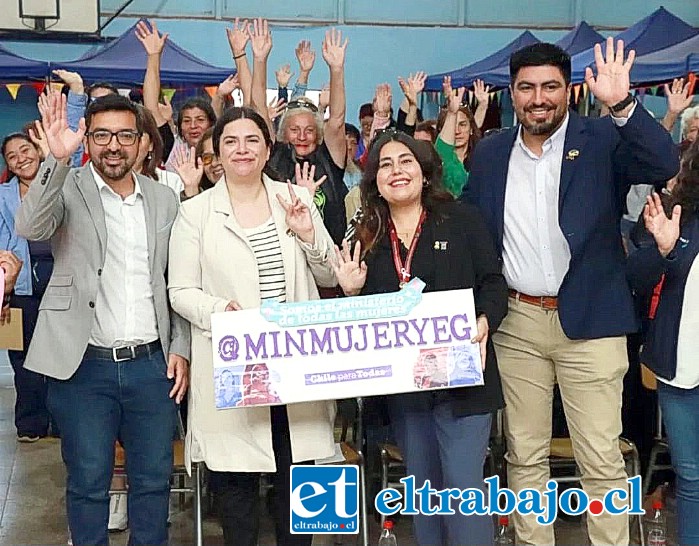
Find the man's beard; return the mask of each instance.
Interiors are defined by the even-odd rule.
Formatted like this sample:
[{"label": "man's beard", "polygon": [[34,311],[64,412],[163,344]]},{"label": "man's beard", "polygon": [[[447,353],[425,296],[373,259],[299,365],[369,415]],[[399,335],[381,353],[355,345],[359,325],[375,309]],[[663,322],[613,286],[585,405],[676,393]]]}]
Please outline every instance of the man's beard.
[{"label": "man's beard", "polygon": [[[100,154],[97,159],[93,161],[97,170],[102,177],[107,180],[119,181],[125,177],[132,169],[135,163],[135,158],[131,161],[128,156],[122,152],[113,153],[108,151]],[[105,160],[109,157],[118,157],[123,161],[119,165],[113,166],[107,164]]]},{"label": "man's beard", "polygon": [[554,116],[551,121],[537,122],[531,123],[527,120],[526,115],[529,109],[525,110],[525,114],[519,121],[528,132],[533,135],[550,135],[559,127],[565,118],[566,112],[565,108],[560,111],[560,113],[557,108],[554,111]]}]

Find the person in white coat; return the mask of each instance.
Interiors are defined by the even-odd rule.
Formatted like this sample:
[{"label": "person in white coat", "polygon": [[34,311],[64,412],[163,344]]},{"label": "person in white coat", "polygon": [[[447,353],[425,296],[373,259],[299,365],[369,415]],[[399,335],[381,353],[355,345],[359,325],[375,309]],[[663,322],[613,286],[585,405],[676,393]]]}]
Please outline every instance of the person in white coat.
[{"label": "person in white coat", "polygon": [[288,302],[318,299],[317,286],[332,287],[337,284],[331,261],[333,243],[307,189],[323,182],[313,180],[313,172],[297,173],[297,185],[277,183],[264,173],[272,143],[267,125],[258,113],[247,107],[228,109],[216,124],[213,136],[214,151],[224,167],[225,177],[211,189],[183,203],[173,229],[170,248],[169,293],[172,307],[192,324],[192,370],[186,453],[187,463],[204,461],[208,468],[223,473],[219,500],[225,545],[256,545],[260,513],[259,488],[260,473],[274,473],[275,496],[274,513],[278,545],[311,545],[311,535],[291,535],[289,531],[289,476],[292,463],[303,463],[330,456],[334,449],[333,429],[336,403],[330,401],[217,410],[215,403],[211,332],[211,313],[256,308],[266,299]]}]

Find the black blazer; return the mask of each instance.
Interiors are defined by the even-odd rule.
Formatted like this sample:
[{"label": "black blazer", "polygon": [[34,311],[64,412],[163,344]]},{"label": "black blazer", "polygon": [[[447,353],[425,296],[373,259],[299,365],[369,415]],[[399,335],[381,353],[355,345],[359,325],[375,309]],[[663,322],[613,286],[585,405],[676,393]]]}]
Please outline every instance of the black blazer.
[{"label": "black blazer", "polygon": [[[442,204],[432,213],[428,214],[414,257],[412,267],[412,276],[421,278],[427,285],[424,292],[474,288],[475,312],[486,315],[490,328],[483,386],[458,388],[421,393],[427,396],[434,396],[451,402],[455,415],[467,415],[491,412],[503,407],[504,403],[494,349],[491,339],[507,312],[507,288],[490,234],[480,213],[476,207],[464,203],[451,202]],[[398,280],[393,261],[389,237],[386,233],[366,257],[367,269],[367,280],[361,294],[385,293],[399,290]]]}]

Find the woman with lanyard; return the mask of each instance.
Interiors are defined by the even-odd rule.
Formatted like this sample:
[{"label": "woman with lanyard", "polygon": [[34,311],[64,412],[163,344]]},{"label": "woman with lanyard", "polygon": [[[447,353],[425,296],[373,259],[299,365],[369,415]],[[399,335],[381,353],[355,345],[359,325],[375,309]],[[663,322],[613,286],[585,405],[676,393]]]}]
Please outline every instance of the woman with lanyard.
[{"label": "woman with lanyard", "polygon": [[[9,320],[9,307],[22,309],[23,344],[24,349],[20,351],[8,350],[8,357],[13,368],[16,393],[15,422],[19,442],[34,442],[48,435],[50,418],[46,403],[47,390],[45,376],[24,369],[24,360],[36,325],[40,301],[47,287],[53,268],[53,259],[49,243],[45,241],[29,242],[16,234],[14,220],[16,212],[34,179],[38,171],[44,153],[41,148],[43,137],[43,130],[37,122],[29,134],[15,133],[6,136],[1,145],[2,155],[9,170],[14,175],[7,183],[0,185],[0,249],[10,251],[23,263],[12,292],[3,304],[1,321],[4,325]],[[62,290],[56,282],[54,290]]]},{"label": "woman with lanyard", "polygon": [[[342,250],[336,249],[337,258],[336,275],[346,295],[372,294],[398,291],[410,278],[418,277],[426,283],[425,292],[473,288],[477,318],[477,333],[471,341],[479,344],[485,382],[483,386],[400,394],[387,397],[391,427],[407,464],[407,469],[419,485],[429,479],[433,488],[483,488],[483,467],[491,429],[492,413],[504,406],[495,356],[489,334],[497,328],[507,311],[507,286],[501,273],[493,244],[479,212],[473,206],[456,203],[441,185],[441,168],[431,151],[429,143],[417,141],[403,133],[389,132],[382,135],[371,147],[361,187],[363,216],[357,227],[354,251],[345,240]],[[493,524],[490,516],[433,516],[417,515],[413,520],[415,538],[420,546],[453,544],[482,546],[493,542]]]}]

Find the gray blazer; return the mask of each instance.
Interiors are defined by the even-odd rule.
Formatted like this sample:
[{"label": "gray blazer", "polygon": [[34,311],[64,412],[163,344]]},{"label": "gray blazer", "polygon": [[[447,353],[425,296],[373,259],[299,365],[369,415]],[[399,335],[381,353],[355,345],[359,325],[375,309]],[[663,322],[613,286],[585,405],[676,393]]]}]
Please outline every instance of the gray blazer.
[{"label": "gray blazer", "polygon": [[[79,367],[88,343],[95,316],[95,304],[101,272],[105,261],[107,233],[104,212],[97,185],[89,166],[73,170],[49,156],[43,164],[17,212],[16,232],[28,240],[50,240],[54,257],[53,273],[40,305],[38,320],[25,362],[26,368],[63,381],[70,378]],[[144,199],[149,256],[157,324],[164,354],[175,353],[189,359],[190,349],[190,331],[188,323],[169,308],[166,277],[170,231],[178,211],[178,200],[171,189],[152,180],[138,175]]]}]

